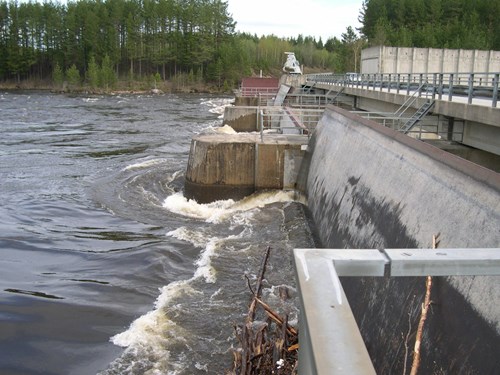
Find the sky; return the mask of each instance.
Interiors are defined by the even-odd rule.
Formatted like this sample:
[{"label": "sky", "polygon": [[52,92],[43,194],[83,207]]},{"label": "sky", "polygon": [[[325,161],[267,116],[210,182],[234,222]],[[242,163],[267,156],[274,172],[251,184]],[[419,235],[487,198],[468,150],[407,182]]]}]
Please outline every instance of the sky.
[{"label": "sky", "polygon": [[335,36],[340,39],[341,34],[346,31],[348,26],[355,28],[359,27],[358,17],[362,4],[362,0],[241,0],[227,0],[228,10],[236,24],[236,31],[247,32],[258,36],[274,34],[279,37],[297,37],[300,33],[304,36],[313,36],[318,40],[320,36],[325,43],[328,38]]}]

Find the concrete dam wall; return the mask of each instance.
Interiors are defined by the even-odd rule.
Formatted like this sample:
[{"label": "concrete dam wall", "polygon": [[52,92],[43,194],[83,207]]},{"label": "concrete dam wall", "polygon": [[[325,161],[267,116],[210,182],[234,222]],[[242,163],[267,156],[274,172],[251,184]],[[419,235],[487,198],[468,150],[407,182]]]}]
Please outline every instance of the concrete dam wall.
[{"label": "concrete dam wall", "polygon": [[[500,247],[500,175],[392,130],[378,125],[331,105],[322,117],[308,146],[298,187],[306,192],[309,210],[323,248],[430,248],[433,235],[440,233],[439,248],[477,248]],[[432,295],[432,311],[427,319],[423,337],[421,374],[495,374],[500,367],[498,352],[500,345],[500,277],[435,277]],[[343,278],[342,283],[376,370],[380,374],[402,373],[405,359],[405,337],[410,331],[407,358],[411,367],[411,353],[422,301],[425,290],[425,278]]]}]

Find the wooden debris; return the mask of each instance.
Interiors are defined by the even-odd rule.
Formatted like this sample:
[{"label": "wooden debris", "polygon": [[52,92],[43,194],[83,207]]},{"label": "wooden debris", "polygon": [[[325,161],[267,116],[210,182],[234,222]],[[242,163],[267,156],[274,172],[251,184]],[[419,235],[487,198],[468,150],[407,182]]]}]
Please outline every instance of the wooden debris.
[{"label": "wooden debris", "polygon": [[[422,339],[424,324],[427,317],[429,308],[432,302],[431,300],[432,278],[431,276],[427,276],[426,281],[426,291],[424,299],[422,306],[421,314],[417,330],[414,348],[413,355],[413,360],[410,375],[415,375],[418,373],[418,369],[420,365],[420,348]],[[433,235],[432,242],[432,248],[436,249],[440,241],[438,239],[440,234],[438,233],[437,235]]]},{"label": "wooden debris", "polygon": [[[262,262],[254,291],[247,277],[248,286],[252,295],[252,298],[244,325],[235,325],[235,334],[239,342],[240,347],[233,350],[233,368],[226,374],[231,375],[265,375],[270,374],[297,375],[298,347],[298,333],[296,329],[288,324],[288,317],[280,315],[261,299],[262,286],[270,251],[270,247],[268,247]],[[256,321],[256,316],[263,317]]]}]

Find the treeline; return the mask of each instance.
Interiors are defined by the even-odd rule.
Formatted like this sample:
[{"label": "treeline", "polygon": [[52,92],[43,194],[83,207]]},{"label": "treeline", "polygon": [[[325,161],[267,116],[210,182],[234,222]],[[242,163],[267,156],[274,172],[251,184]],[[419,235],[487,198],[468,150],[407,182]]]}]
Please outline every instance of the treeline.
[{"label": "treeline", "polygon": [[17,77],[17,78],[42,79],[49,76],[57,65],[66,71],[74,65],[82,77],[86,77],[92,57],[99,66],[108,59],[117,76],[141,77],[145,75],[158,72],[164,77],[180,72],[193,70],[200,71],[203,76],[214,78],[219,73],[217,64],[224,46],[229,40],[234,31],[234,23],[227,13],[227,4],[219,0],[82,0],[63,4],[51,1],[22,3],[12,2],[0,2],[0,78]]},{"label": "treeline", "polygon": [[293,51],[308,72],[312,69],[337,72],[358,71],[361,49],[368,45],[383,45],[415,47],[482,49],[500,50],[500,0],[364,0],[359,16],[361,37],[351,26],[339,38],[333,37],[325,41],[306,36],[285,39],[274,36],[260,36],[235,32],[235,23],[227,9],[227,1],[219,0],[76,0],[63,4],[53,0],[21,2],[0,0],[0,81],[49,81],[94,87],[113,87],[117,81],[126,82],[145,81],[148,85],[167,80],[184,84],[208,84],[227,89],[236,86],[243,76],[260,73],[278,75],[285,60],[284,52]]},{"label": "treeline", "polygon": [[110,87],[118,80],[182,80],[188,83],[207,82],[220,87],[234,87],[243,76],[262,71],[266,74],[271,72],[278,73],[285,60],[284,51],[294,51],[304,65],[320,69],[340,71],[352,69],[352,59],[347,56],[350,49],[348,42],[334,38],[325,42],[301,36],[291,39],[234,33],[235,23],[227,9],[227,2],[219,0],[86,0],[70,1],[65,4],[47,0],[43,2],[0,1],[0,81],[44,80],[65,81],[73,85],[83,84],[94,87]]},{"label": "treeline", "polygon": [[383,45],[407,47],[425,47],[436,48],[500,50],[500,1],[494,0],[364,0],[359,19],[362,25],[360,31],[367,39],[370,45]]}]

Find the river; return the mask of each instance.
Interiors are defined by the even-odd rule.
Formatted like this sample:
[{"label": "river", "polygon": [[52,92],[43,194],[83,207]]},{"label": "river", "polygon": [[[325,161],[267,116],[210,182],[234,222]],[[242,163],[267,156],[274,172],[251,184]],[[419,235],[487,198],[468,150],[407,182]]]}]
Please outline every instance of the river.
[{"label": "river", "polygon": [[[182,193],[191,137],[199,132],[221,132],[223,107],[231,103],[230,97],[190,94],[90,96],[11,91],[0,93],[0,371],[3,375],[57,374],[221,374],[232,365],[232,350],[237,344],[232,327],[244,320],[250,296],[245,277],[255,279],[266,246],[272,247],[263,298],[281,312],[289,314],[292,322],[297,321],[297,301],[291,256],[292,248],[312,245],[301,205],[291,192],[264,192],[235,203],[230,200],[201,205],[185,199]],[[289,289],[290,299],[280,299],[278,289]]]}]

